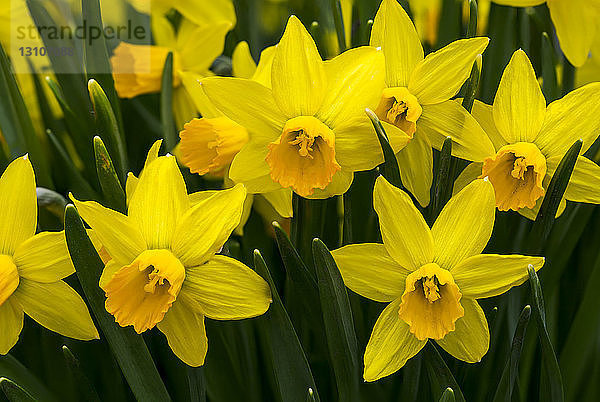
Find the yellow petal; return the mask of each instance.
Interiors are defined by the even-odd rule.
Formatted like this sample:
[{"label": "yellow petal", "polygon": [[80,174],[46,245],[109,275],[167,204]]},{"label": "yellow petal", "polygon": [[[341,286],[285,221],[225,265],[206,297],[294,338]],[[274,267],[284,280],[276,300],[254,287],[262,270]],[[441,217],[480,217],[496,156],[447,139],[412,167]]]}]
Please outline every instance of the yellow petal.
[{"label": "yellow petal", "polygon": [[260,140],[266,143],[272,141],[280,135],[287,119],[276,102],[270,89],[254,81],[234,78],[211,77],[202,80],[202,86],[207,96],[220,111],[228,117],[246,128],[251,134],[252,139]]},{"label": "yellow petal", "polygon": [[[198,117],[198,112],[194,102],[184,86],[180,86],[173,89],[172,106],[176,128],[176,129],[181,130],[185,124],[194,118]],[[175,154],[175,148],[167,150]]]},{"label": "yellow petal", "polygon": [[64,278],[74,273],[75,269],[71,260],[66,244],[64,231],[59,232],[42,232],[30,238],[18,247],[13,257],[21,277],[45,283],[55,282]]},{"label": "yellow petal", "polygon": [[375,324],[365,351],[364,360],[364,379],[369,382],[374,381],[394,373],[404,366],[405,362],[418,353],[425,345],[427,341],[421,341],[409,332],[409,325],[399,318],[398,314],[400,302],[400,299],[389,304],[383,311]]},{"label": "yellow petal", "polygon": [[474,162],[466,166],[456,179],[453,186],[453,195],[459,192],[470,183],[480,177],[482,173],[482,168],[483,164]]},{"label": "yellow petal", "polygon": [[499,5],[504,5],[516,7],[525,7],[536,6],[544,3],[548,0],[494,0],[494,3],[501,4]]},{"label": "yellow petal", "polygon": [[129,204],[128,214],[132,222],[136,224],[146,242],[147,247],[153,249],[166,248],[170,246],[177,221],[189,208],[189,202],[185,183],[173,156],[160,157],[145,168]]},{"label": "yellow petal", "polygon": [[430,198],[430,190],[433,178],[433,156],[431,144],[427,136],[418,133],[396,156],[400,170],[402,183],[415,197],[421,206],[425,207],[429,204]]},{"label": "yellow petal", "polygon": [[268,309],[272,300],[269,286],[258,274],[242,263],[232,258],[220,255],[216,255],[205,264],[188,269],[186,279],[181,295],[188,305],[195,311],[203,314],[210,318],[220,320],[234,320],[254,317],[264,314]]},{"label": "yellow petal", "polygon": [[469,76],[476,57],[483,52],[489,43],[489,39],[484,37],[473,38],[456,40],[443,48],[426,56],[415,68],[410,78],[408,90],[417,97],[421,105],[435,104],[448,100],[455,95]]},{"label": "yellow petal", "polygon": [[448,136],[453,140],[452,155],[465,159],[478,162],[494,154],[494,147],[489,138],[471,114],[459,104],[455,101],[447,101],[433,105],[425,105],[421,116],[417,123],[417,135],[427,135],[434,148],[441,149],[444,141]]},{"label": "yellow petal", "polygon": [[235,77],[242,78],[251,79],[255,72],[256,72],[257,66],[253,59],[247,42],[245,41],[240,41],[236,46],[233,52],[232,57],[232,64],[233,74]]},{"label": "yellow petal", "polygon": [[[596,163],[585,157],[580,155],[577,159],[576,163],[564,196],[567,200],[571,201],[598,204],[600,204],[600,167]],[[548,174],[553,175],[561,159],[560,157],[552,157],[547,160]]]},{"label": "yellow petal", "polygon": [[183,86],[192,100],[197,111],[205,118],[214,118],[223,116],[223,113],[221,113],[207,96],[203,89],[201,82],[203,77],[198,74],[190,72],[181,72],[180,74]]},{"label": "yellow petal", "polygon": [[176,228],[170,248],[187,268],[205,263],[209,258],[221,248],[233,230],[239,224],[246,195],[246,191],[243,185],[237,184],[234,188],[217,192],[209,198],[198,203],[187,211],[181,218]]},{"label": "yellow petal", "polygon": [[385,66],[383,53],[367,46],[349,50],[329,61],[325,62],[325,70],[327,77],[327,86],[322,108],[317,113],[317,117],[335,131],[339,125],[342,125],[352,118],[366,118],[364,111],[367,107],[371,108],[375,107],[380,97],[385,84],[384,79]]},{"label": "yellow petal", "polygon": [[170,348],[177,357],[189,366],[196,367],[203,365],[208,348],[208,340],[206,334],[203,315],[194,312],[180,300],[177,300],[169,310],[161,322],[157,324],[158,329],[165,334]]},{"label": "yellow petal", "polygon": [[501,134],[509,143],[520,142],[532,142],[539,133],[543,123],[546,111],[546,102],[530,61],[524,51],[520,49],[514,52],[509,63],[503,73],[493,104],[493,115],[496,127]]},{"label": "yellow petal", "polygon": [[484,103],[476,99],[474,102],[473,107],[471,112],[473,116],[487,135],[493,144],[496,151],[500,148],[508,143],[508,142],[500,133],[496,127],[493,116],[493,106]]},{"label": "yellow petal", "polygon": [[289,19],[283,35],[275,51],[272,69],[272,81],[273,95],[277,103],[286,115],[291,118],[300,115],[311,116],[315,114],[321,105],[324,97],[327,80],[322,60],[313,39],[296,16],[292,15]]},{"label": "yellow petal", "polygon": [[362,244],[353,244],[331,251],[346,286],[363,297],[380,302],[391,302],[403,294],[406,276],[411,272],[398,264],[389,254],[383,244],[366,243]]},{"label": "yellow petal", "polygon": [[11,162],[0,178],[0,220],[0,254],[12,255],[15,251],[19,244],[31,237],[35,234],[37,223],[37,202],[35,178],[33,168],[27,155]]},{"label": "yellow petal", "polygon": [[341,195],[347,192],[353,181],[353,172],[343,169],[336,172],[333,176],[330,183],[323,189],[315,188],[313,194],[306,198],[313,199],[324,199],[332,197],[337,195]]},{"label": "yellow petal", "polygon": [[23,326],[23,311],[17,304],[10,299],[0,305],[0,321],[2,324],[0,327],[0,355],[4,355],[8,353],[12,347],[16,344]]},{"label": "yellow petal", "polygon": [[[336,159],[343,168],[355,171],[369,170],[374,168],[384,162],[383,154],[376,133],[370,119],[365,115],[347,121],[335,128],[335,137]],[[401,130],[389,124],[384,123],[384,128],[393,149],[396,150],[402,149],[410,141],[411,137]]]},{"label": "yellow petal", "polygon": [[190,71],[198,73],[203,73],[208,70],[216,58],[223,53],[225,37],[231,26],[229,22],[223,22],[201,26],[196,26],[188,21],[184,20],[179,28],[177,40],[177,48],[181,58],[182,68],[183,71]]},{"label": "yellow petal", "polygon": [[404,87],[408,86],[410,76],[415,67],[424,57],[423,49],[413,23],[400,4],[395,0],[383,0],[375,17],[370,38],[370,46],[382,49],[385,55],[386,73],[386,84],[391,87]]},{"label": "yellow petal", "polygon": [[456,329],[452,332],[448,333],[443,339],[436,341],[444,350],[456,358],[469,363],[475,363],[480,361],[487,352],[489,347],[489,330],[487,321],[482,309],[475,300],[463,298],[461,302],[464,309],[464,316],[456,321]]},{"label": "yellow petal", "polygon": [[13,296],[23,309],[25,313],[41,325],[52,331],[71,338],[82,340],[100,339],[98,333],[92,321],[86,305],[80,296],[68,285],[62,281],[50,283],[41,283],[26,279],[22,279],[20,284]]},{"label": "yellow petal", "polygon": [[588,60],[589,51],[598,32],[598,20],[600,17],[600,6],[597,1],[583,0],[571,0],[569,1],[547,1],[550,14],[562,50],[569,61],[576,67],[581,67]]},{"label": "yellow petal", "polygon": [[433,239],[429,227],[406,193],[390,184],[383,176],[379,176],[376,181],[373,196],[374,209],[378,215],[383,241],[387,251],[395,261],[408,270],[413,271],[433,260]]},{"label": "yellow petal", "polygon": [[480,254],[467,258],[454,267],[451,272],[465,297],[475,299],[497,296],[507,291],[514,286],[517,286],[525,282],[528,278],[528,265],[532,265],[537,272],[545,264],[545,258],[519,255]]},{"label": "yellow petal", "polygon": [[264,193],[262,195],[271,205],[275,210],[281,217],[288,218],[292,217],[293,212],[292,209],[292,191],[289,189],[282,189]]},{"label": "yellow petal", "polygon": [[270,46],[262,50],[258,64],[255,72],[252,77],[252,81],[253,80],[268,88],[271,88],[271,81],[273,58],[274,58],[276,46]]},{"label": "yellow petal", "polygon": [[118,212],[104,207],[93,201],[82,202],[77,200],[71,194],[71,197],[81,217],[91,226],[100,242],[106,249],[112,258],[116,260],[123,265],[128,264],[146,249],[146,243],[141,233],[129,217]]},{"label": "yellow petal", "polygon": [[112,278],[114,274],[122,268],[122,265],[114,260],[109,260],[106,264],[101,275],[99,282],[99,287],[105,290],[106,285]]},{"label": "yellow petal", "polygon": [[[261,177],[270,175],[270,169],[265,159],[266,159],[269,149],[266,144],[261,143],[250,140],[236,155],[233,160],[229,172],[229,176],[235,183],[245,183],[249,181]],[[282,187],[269,178],[270,181],[274,183],[274,189]]]},{"label": "yellow petal", "polygon": [[[236,15],[234,5],[232,0],[212,0],[208,2],[201,0],[169,0],[164,3],[180,12],[185,18],[197,25],[213,24],[223,22],[228,22],[232,29],[236,22]],[[153,9],[152,16],[158,12],[153,10],[157,2],[155,0],[152,4]],[[137,2],[141,0],[133,0]]]},{"label": "yellow petal", "polygon": [[452,197],[443,209],[433,225],[431,232],[433,236],[435,247],[435,261],[443,268],[449,270],[466,258],[480,253],[487,244],[491,236],[494,224],[496,204],[493,186],[488,180],[478,179],[465,187],[462,191]]},{"label": "yellow petal", "polygon": [[17,267],[14,262],[13,258],[9,256],[0,254],[0,305],[10,298],[14,291],[18,288],[20,281],[20,276]]},{"label": "yellow petal", "polygon": [[600,95],[600,83],[591,83],[571,92],[562,98],[551,103],[546,113],[546,118],[539,134],[535,140],[536,144],[547,157],[561,156],[579,139],[583,140],[582,154],[587,151],[597,138],[600,130],[600,121],[597,117],[600,113],[600,102],[596,102]]},{"label": "yellow petal", "polygon": [[[176,34],[172,24],[169,19],[165,16],[161,15],[157,13],[151,20],[151,24],[152,36],[157,46],[173,48],[176,46]],[[139,0],[132,0],[137,1]]]}]

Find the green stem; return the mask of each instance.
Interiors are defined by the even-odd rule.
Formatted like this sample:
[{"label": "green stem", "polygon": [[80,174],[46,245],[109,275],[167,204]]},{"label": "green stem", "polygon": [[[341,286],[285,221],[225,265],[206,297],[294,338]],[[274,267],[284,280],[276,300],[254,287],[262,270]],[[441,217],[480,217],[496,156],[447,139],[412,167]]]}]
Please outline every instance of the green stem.
[{"label": "green stem", "polygon": [[574,89],[575,83],[575,68],[565,57],[563,64],[562,87],[562,96],[564,96],[568,93]]}]

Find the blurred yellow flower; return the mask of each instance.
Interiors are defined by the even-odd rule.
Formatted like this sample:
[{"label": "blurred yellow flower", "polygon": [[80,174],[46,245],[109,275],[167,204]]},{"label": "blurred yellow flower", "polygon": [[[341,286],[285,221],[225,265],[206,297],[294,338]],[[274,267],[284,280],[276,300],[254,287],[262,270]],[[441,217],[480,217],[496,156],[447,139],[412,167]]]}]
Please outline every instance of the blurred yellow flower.
[{"label": "blurred yellow flower", "polygon": [[428,339],[432,339],[455,358],[472,363],[480,361],[489,348],[489,330],[485,316],[476,299],[496,296],[524,282],[528,276],[527,266],[532,265],[537,271],[544,265],[544,258],[513,255],[481,254],[491,236],[495,218],[494,191],[488,180],[477,180],[470,184],[448,202],[431,228],[427,224],[406,193],[393,186],[380,176],[376,182],[374,192],[374,206],[379,218],[383,244],[368,243],[348,245],[332,252],[346,286],[358,294],[375,301],[389,303],[379,317],[374,327],[364,355],[364,380],[373,381],[394,373],[423,348]]},{"label": "blurred yellow flower", "polygon": [[37,205],[35,176],[30,160],[26,156],[17,159],[10,164],[0,178],[0,269],[0,354],[6,354],[16,343],[23,326],[24,313],[46,328],[65,336],[82,340],[98,339],[99,335],[93,323],[84,301],[73,289],[62,280],[75,272],[67,249],[64,232],[44,232],[36,234],[37,220]]},{"label": "blurred yellow flower", "polygon": [[[488,176],[495,189],[497,207],[501,210],[517,210],[528,218],[534,219],[541,204],[546,186],[567,150],[578,138],[583,140],[582,154],[592,145],[600,133],[600,121],[597,117],[600,112],[600,104],[596,101],[600,95],[600,83],[592,83],[573,91],[547,106],[533,68],[527,56],[522,50],[518,50],[513,55],[503,74],[492,106],[476,101],[473,110],[473,114],[493,142],[496,151],[486,157],[483,163],[474,163],[468,166],[458,178],[455,187],[460,187],[474,178]],[[577,161],[564,197],[567,200],[590,203],[600,203],[600,167],[581,154]]]},{"label": "blurred yellow flower", "polygon": [[223,21],[206,25],[198,26],[187,20],[182,21],[176,33],[168,19],[161,17],[154,17],[152,21],[152,30],[156,45],[140,45],[122,42],[115,49],[111,61],[115,83],[115,87],[120,97],[129,98],[144,94],[160,92],[161,86],[161,79],[165,61],[169,52],[173,52],[173,108],[178,128],[182,128],[184,124],[196,116],[197,111],[188,93],[182,84],[182,73],[192,73],[204,76],[212,75],[209,69],[216,58],[222,54],[224,46],[225,37],[232,26],[231,22]]},{"label": "blurred yellow flower", "polygon": [[600,0],[491,0],[499,4],[520,7],[536,6],[541,4],[546,3],[550,12],[550,16],[556,31],[557,36],[562,50],[569,62],[577,67],[582,66],[588,58],[588,54],[599,31],[600,9]]},{"label": "blurred yellow flower", "polygon": [[[270,88],[252,80],[215,77],[203,79],[202,85],[207,96],[222,113],[249,130],[250,140],[235,157],[230,168],[230,179],[246,184],[250,193],[264,193],[283,188],[290,188],[300,196],[312,198],[325,198],[344,193],[350,187],[354,171],[372,169],[383,161],[382,151],[370,122],[364,113],[365,107],[374,107],[383,87],[384,66],[383,55],[373,48],[363,47],[350,50],[327,62],[323,62],[312,38],[298,19],[292,15],[281,40],[274,51]],[[396,150],[405,145],[409,136],[397,129],[388,133]]]},{"label": "blurred yellow flower", "polygon": [[433,163],[432,146],[439,149],[448,136],[453,140],[452,155],[480,162],[494,147],[474,118],[458,103],[450,100],[459,90],[468,77],[476,57],[484,51],[490,39],[482,37],[458,40],[424,58],[424,52],[415,28],[407,14],[396,0],[383,0],[375,18],[369,45],[382,49],[385,55],[386,73],[386,88],[382,92],[376,113],[388,132],[394,127],[402,129],[413,138],[396,156],[399,164],[402,183],[417,199],[425,207],[430,201],[430,189],[433,177]]},{"label": "blurred yellow flower", "polygon": [[198,25],[207,24],[224,21],[230,22],[233,27],[236,23],[236,17],[233,0],[210,0],[212,1],[201,0],[126,0],[139,12],[155,16],[166,14],[169,10],[174,9],[180,13],[185,18]]},{"label": "blurred yellow flower", "polygon": [[189,366],[203,365],[208,345],[204,325],[204,317],[220,320],[242,319],[262,315],[269,307],[271,299],[268,284],[251,269],[234,259],[217,254],[240,220],[246,192],[242,184],[228,190],[201,194],[202,200],[193,205],[174,157],[169,155],[156,158],[148,163],[134,187],[128,186],[132,191],[126,216],[92,201],[83,202],[73,199],[80,214],[92,228],[96,236],[111,258],[106,265],[99,284],[107,296],[105,306],[121,326],[133,326],[136,332],[141,333],[156,326],[164,333],[173,352]]}]

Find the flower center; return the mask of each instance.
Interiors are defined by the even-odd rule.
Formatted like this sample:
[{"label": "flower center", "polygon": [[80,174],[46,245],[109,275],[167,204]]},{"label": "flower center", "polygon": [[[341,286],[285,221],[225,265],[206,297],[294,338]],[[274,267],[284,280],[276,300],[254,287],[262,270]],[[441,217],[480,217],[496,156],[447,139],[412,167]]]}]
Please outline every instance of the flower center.
[{"label": "flower center", "polygon": [[416,123],[422,113],[422,108],[416,97],[409,92],[407,88],[403,87],[394,87],[384,89],[380,102],[375,112],[380,119],[394,125],[402,130],[407,134],[412,137],[416,130]]},{"label": "flower center", "polygon": [[494,157],[486,158],[483,166],[481,178],[487,176],[494,187],[498,209],[505,211],[510,209],[517,210],[524,207],[533,208],[537,200],[545,194],[543,182],[546,172],[546,160],[538,148],[533,143],[520,142],[502,147]]},{"label": "flower center", "polygon": [[142,253],[129,265],[123,267],[116,272],[104,288],[107,298],[105,305],[108,312],[114,315],[117,322],[122,326],[133,325],[136,332],[140,333],[155,326],[164,316],[177,297],[185,278],[185,269],[179,260],[170,251],[164,250],[147,250]]},{"label": "flower center", "polygon": [[0,255],[0,306],[8,299],[17,288],[19,284],[19,276],[16,265],[14,263],[12,257],[5,255]]},{"label": "flower center", "polygon": [[223,115],[223,117],[194,119],[185,125],[180,134],[181,141],[180,146],[182,161],[189,168],[192,173],[205,174],[211,172],[218,172],[230,164],[235,156],[248,141],[248,133],[246,129]]},{"label": "flower center", "polygon": [[408,275],[406,279],[406,286],[399,309],[399,317],[410,325],[410,330],[419,340],[432,339],[441,339],[448,333],[455,330],[455,321],[464,315],[464,310],[460,303],[462,295],[450,272],[440,267],[435,263],[429,263]]},{"label": "flower center", "polygon": [[311,116],[301,116],[290,119],[286,122],[281,135],[277,140],[269,144],[269,151],[265,159],[270,168],[271,178],[283,187],[290,187],[298,194],[305,197],[313,194],[315,188],[323,189],[330,183],[334,174],[341,169],[335,158],[335,135],[332,130],[319,120]]},{"label": "flower center", "polygon": [[113,55],[110,60],[112,67],[115,84],[115,87],[120,97],[131,98],[142,94],[155,93],[160,92],[162,81],[162,74],[164,67],[165,61],[169,52],[173,52],[173,87],[177,87],[182,83],[178,71],[182,68],[180,55],[173,49],[157,46],[131,44],[126,42],[121,42],[115,49]]}]

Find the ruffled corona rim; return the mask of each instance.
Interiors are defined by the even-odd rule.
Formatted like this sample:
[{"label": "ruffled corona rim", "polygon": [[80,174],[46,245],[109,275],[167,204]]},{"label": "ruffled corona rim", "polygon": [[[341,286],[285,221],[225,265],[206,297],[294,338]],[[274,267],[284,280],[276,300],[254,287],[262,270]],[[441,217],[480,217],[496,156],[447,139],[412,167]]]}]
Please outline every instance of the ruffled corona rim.
[{"label": "ruffled corona rim", "polygon": [[409,92],[407,88],[403,87],[393,87],[391,88],[385,88],[375,112],[380,120],[385,121],[396,126],[412,137],[416,131],[416,123],[422,113],[422,108],[416,97]]}]

